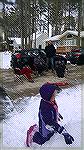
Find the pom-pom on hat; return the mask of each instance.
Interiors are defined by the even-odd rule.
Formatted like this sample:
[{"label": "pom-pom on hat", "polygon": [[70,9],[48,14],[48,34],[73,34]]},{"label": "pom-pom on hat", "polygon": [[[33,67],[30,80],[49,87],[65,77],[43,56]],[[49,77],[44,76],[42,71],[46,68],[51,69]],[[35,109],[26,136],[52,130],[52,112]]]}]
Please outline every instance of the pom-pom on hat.
[{"label": "pom-pom on hat", "polygon": [[49,83],[42,85],[39,91],[42,98],[47,101],[50,101],[51,98],[53,93],[54,93],[55,89],[56,90],[58,94],[61,90],[61,89],[58,85],[48,84]]}]

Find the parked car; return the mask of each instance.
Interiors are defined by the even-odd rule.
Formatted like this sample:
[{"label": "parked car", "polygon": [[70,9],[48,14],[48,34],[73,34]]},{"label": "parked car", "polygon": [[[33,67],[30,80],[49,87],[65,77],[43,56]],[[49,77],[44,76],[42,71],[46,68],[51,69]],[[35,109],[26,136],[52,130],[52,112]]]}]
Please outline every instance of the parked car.
[{"label": "parked car", "polygon": [[[72,49],[70,53],[69,51],[66,55],[67,60],[70,61],[71,64],[78,64],[79,58],[80,55],[84,54],[84,49],[80,48],[78,49]],[[81,60],[80,59],[80,61],[81,61]]]}]

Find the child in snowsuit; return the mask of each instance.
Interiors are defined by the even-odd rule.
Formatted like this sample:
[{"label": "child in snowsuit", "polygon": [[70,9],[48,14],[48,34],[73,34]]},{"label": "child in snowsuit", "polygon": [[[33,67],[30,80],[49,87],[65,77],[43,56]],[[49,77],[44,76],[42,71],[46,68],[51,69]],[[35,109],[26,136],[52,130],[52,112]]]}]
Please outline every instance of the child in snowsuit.
[{"label": "child in snowsuit", "polygon": [[33,142],[37,143],[41,145],[43,144],[51,138],[55,132],[59,132],[58,133],[63,135],[65,140],[66,144],[73,144],[71,143],[75,140],[74,139],[69,133],[68,134],[64,127],[59,125],[58,122],[59,119],[63,119],[63,117],[59,114],[58,109],[57,103],[55,101],[55,96],[56,96],[58,92],[60,92],[61,89],[57,86],[52,84],[44,84],[40,89],[40,94],[42,98],[40,103],[39,112],[39,131],[34,134],[33,138]]}]

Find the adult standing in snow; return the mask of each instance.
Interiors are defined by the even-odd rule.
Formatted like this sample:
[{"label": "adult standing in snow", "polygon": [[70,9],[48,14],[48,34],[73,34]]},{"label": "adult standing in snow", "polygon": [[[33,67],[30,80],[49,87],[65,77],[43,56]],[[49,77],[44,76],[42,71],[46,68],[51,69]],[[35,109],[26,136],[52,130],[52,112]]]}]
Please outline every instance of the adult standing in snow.
[{"label": "adult standing in snow", "polygon": [[[40,94],[42,98],[40,103],[39,112],[39,131],[34,133],[34,128],[32,128],[31,133],[31,137],[33,138],[33,142],[34,142],[41,145],[43,144],[51,138],[55,132],[57,132],[62,135],[63,135],[65,140],[66,144],[72,144],[74,140],[74,138],[68,133],[64,127],[59,125],[58,121],[63,118],[58,111],[58,107],[56,102],[55,99],[55,95],[56,97],[57,93],[59,93],[61,89],[56,85],[50,84],[46,83],[48,84],[44,84],[40,89]],[[29,144],[30,143],[27,143],[27,147]],[[29,139],[29,134],[28,137]],[[32,136],[33,135],[35,136]]]},{"label": "adult standing in snow", "polygon": [[54,58],[56,55],[56,50],[53,44],[52,43],[51,39],[49,42],[48,40],[48,44],[45,48],[45,51],[47,59],[48,67],[50,63],[52,71],[53,73],[54,69]]}]

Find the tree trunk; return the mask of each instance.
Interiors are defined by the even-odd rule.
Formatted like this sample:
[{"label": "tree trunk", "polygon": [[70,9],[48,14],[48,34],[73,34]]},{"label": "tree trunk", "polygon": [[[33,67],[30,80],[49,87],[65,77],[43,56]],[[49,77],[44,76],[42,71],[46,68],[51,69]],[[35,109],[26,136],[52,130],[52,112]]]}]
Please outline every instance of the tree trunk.
[{"label": "tree trunk", "polygon": [[49,15],[50,17],[50,12],[49,7],[50,7],[48,2],[48,21],[47,26],[48,38],[49,36],[49,22],[50,18]]},{"label": "tree trunk", "polygon": [[81,24],[81,3],[80,1],[78,8],[78,36],[77,45],[79,49],[80,47],[80,36]]},{"label": "tree trunk", "polygon": [[24,15],[25,19],[25,23],[23,24],[25,24],[24,29],[25,27],[25,50],[27,47],[28,42],[27,44],[27,38],[28,34],[27,33],[28,24],[27,21],[28,23],[27,18],[27,10],[28,12],[27,8],[28,10],[27,3],[25,0],[25,17]]},{"label": "tree trunk", "polygon": [[28,5],[29,13],[29,20],[28,18],[29,24],[28,23],[29,27],[29,50],[31,47],[31,33],[32,35],[31,28],[31,7],[30,9],[31,5],[30,7],[31,1],[32,0],[29,0],[29,7]]},{"label": "tree trunk", "polygon": [[[82,0],[82,18],[81,16],[82,22],[81,20],[82,27],[81,28],[83,32],[84,30],[84,0]],[[81,42],[81,46],[84,50],[84,37],[82,37]]]},{"label": "tree trunk", "polygon": [[35,4],[35,11],[34,9],[35,13],[35,39],[34,48],[36,48],[36,0],[33,1],[35,1],[34,6]]},{"label": "tree trunk", "polygon": [[[5,22],[5,5],[4,0],[3,1],[3,11],[2,9],[3,13],[3,19]],[[4,23],[4,25],[4,40],[7,41],[7,40],[6,27]]]},{"label": "tree trunk", "polygon": [[24,21],[23,8],[24,10],[23,5],[23,1],[21,0],[20,5],[20,22],[21,34],[21,47],[24,48]]},{"label": "tree trunk", "polygon": [[69,3],[69,13],[68,24],[68,29],[70,29],[70,14],[71,10],[70,1]]}]

